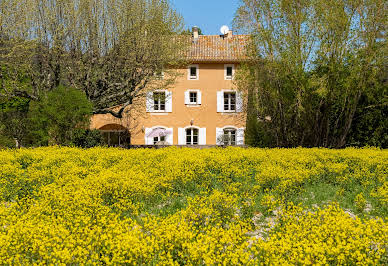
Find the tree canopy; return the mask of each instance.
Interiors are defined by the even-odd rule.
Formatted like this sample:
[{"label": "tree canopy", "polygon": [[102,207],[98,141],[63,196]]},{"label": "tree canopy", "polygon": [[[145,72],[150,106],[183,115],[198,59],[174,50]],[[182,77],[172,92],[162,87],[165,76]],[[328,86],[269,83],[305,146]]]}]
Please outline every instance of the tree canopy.
[{"label": "tree canopy", "polygon": [[[23,96],[35,99],[41,97],[42,93],[52,90],[61,84],[73,87],[84,91],[89,100],[93,103],[94,113],[109,113],[121,119],[125,109],[132,104],[134,99],[143,96],[147,85],[156,83],[159,88],[171,83],[176,77],[172,74],[162,81],[155,78],[155,73],[162,70],[167,71],[166,66],[178,63],[182,42],[175,42],[172,37],[183,30],[182,17],[171,8],[169,1],[161,0],[5,0],[0,2],[0,27],[2,64],[8,64],[9,68],[25,69],[25,73],[31,78],[31,85],[29,89],[18,87],[7,90],[2,89],[0,93],[15,96]],[[111,108],[121,106],[117,111]]]},{"label": "tree canopy", "polygon": [[367,0],[363,1],[353,0],[243,0],[235,19],[235,27],[241,30],[252,34],[251,64],[240,74],[239,81],[240,87],[249,91],[250,111],[248,115],[248,127],[252,127],[257,135],[264,134],[270,136],[268,145],[279,146],[312,146],[341,147],[345,145],[362,95],[373,95],[377,89],[383,92],[376,104],[387,107],[387,83],[378,78],[386,64],[387,44],[386,40],[387,10],[387,2],[382,0]]}]

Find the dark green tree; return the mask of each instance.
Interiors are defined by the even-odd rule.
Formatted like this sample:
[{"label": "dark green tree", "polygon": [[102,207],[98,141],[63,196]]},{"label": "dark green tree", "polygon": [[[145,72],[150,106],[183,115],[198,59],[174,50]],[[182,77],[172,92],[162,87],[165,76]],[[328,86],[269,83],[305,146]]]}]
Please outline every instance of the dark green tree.
[{"label": "dark green tree", "polygon": [[88,128],[91,114],[92,114],[92,105],[82,91],[69,87],[59,86],[46,95],[42,97],[41,101],[31,102],[29,114],[28,114],[31,127],[29,137],[31,145],[49,145],[53,144],[60,145],[69,145],[73,144],[73,140],[77,129]]}]

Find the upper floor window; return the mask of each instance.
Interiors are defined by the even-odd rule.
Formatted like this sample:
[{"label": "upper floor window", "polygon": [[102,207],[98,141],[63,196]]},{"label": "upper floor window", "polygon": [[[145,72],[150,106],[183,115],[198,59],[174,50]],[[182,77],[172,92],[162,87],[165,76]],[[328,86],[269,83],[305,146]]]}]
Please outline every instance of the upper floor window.
[{"label": "upper floor window", "polygon": [[236,129],[232,128],[227,128],[223,130],[223,144],[226,145],[236,145]]},{"label": "upper floor window", "polygon": [[225,72],[224,75],[226,80],[232,80],[234,75],[234,65],[232,64],[227,64],[229,65],[225,65],[224,70],[225,68]]},{"label": "upper floor window", "polygon": [[190,128],[186,129],[186,145],[196,145],[198,144],[199,134],[199,130],[195,128]]},{"label": "upper floor window", "polygon": [[199,76],[199,66],[197,65],[190,65],[188,69],[188,79],[191,80],[198,80]]},{"label": "upper floor window", "polygon": [[165,92],[154,92],[153,94],[154,106],[154,110],[157,111],[165,111],[166,109],[166,96]]},{"label": "upper floor window", "polygon": [[154,91],[148,91],[146,94],[146,112],[153,113],[171,113],[172,111],[172,102],[173,98],[172,96],[172,92],[167,90],[158,90]]},{"label": "upper floor window", "polygon": [[201,91],[197,89],[191,89],[185,91],[185,104],[188,106],[199,106],[201,105],[201,101],[202,95]]},{"label": "upper floor window", "polygon": [[189,96],[190,104],[197,104],[198,100],[197,99],[197,92],[189,92]]},{"label": "upper floor window", "polygon": [[236,111],[236,93],[234,92],[224,92],[224,111]]},{"label": "upper floor window", "polygon": [[160,80],[164,79],[164,71],[160,69],[158,69],[154,74],[156,78],[156,79]]}]

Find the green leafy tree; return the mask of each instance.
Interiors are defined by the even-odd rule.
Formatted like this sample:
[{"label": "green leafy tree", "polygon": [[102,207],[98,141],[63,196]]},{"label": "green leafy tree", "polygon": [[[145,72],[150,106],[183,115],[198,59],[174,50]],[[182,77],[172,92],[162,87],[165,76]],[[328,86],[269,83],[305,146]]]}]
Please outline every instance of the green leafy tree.
[{"label": "green leafy tree", "polygon": [[86,97],[84,93],[71,87],[60,86],[50,92],[38,102],[32,102],[30,107],[29,118],[31,127],[30,130],[31,145],[45,145],[49,144],[66,145],[71,145],[77,129],[87,128],[89,125],[89,120],[92,113],[92,106]]},{"label": "green leafy tree", "polygon": [[[243,0],[235,19],[235,27],[251,33],[253,42],[251,52],[252,59],[249,69],[240,75],[237,81],[241,88],[255,88],[254,97],[255,111],[259,117],[269,117],[270,123],[260,124],[266,135],[273,137],[273,146],[310,146],[343,147],[347,141],[361,96],[377,88],[376,78],[384,62],[384,47],[386,47],[385,28],[387,24],[386,3],[382,0],[353,1],[331,0],[261,0],[257,1]],[[249,133],[249,125],[257,124],[251,122],[246,126]]]}]

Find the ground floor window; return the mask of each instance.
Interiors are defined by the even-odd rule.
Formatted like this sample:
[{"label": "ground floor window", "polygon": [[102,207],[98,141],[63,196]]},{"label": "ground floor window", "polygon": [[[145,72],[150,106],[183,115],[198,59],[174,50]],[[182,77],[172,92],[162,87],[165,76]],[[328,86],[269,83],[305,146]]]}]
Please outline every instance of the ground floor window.
[{"label": "ground floor window", "polygon": [[164,136],[157,136],[153,138],[153,144],[155,145],[160,142],[164,142],[166,141],[166,137]]},{"label": "ground floor window", "polygon": [[121,147],[125,146],[130,145],[130,137],[127,131],[101,131],[105,145],[107,145],[111,147]]},{"label": "ground floor window", "polygon": [[224,132],[223,139],[224,145],[236,145],[236,129],[230,128],[225,128],[223,134]]},{"label": "ground floor window", "polygon": [[189,128],[187,129],[186,130],[186,145],[197,145],[198,143],[199,130],[195,128]]}]

